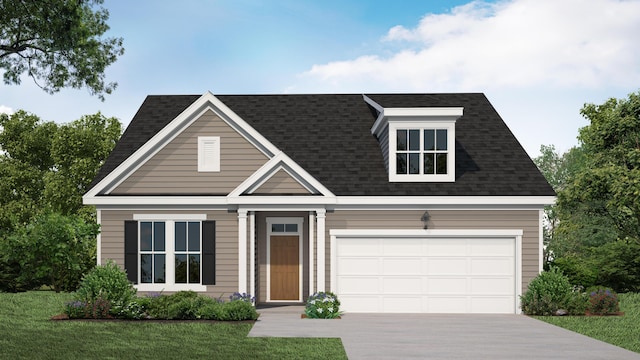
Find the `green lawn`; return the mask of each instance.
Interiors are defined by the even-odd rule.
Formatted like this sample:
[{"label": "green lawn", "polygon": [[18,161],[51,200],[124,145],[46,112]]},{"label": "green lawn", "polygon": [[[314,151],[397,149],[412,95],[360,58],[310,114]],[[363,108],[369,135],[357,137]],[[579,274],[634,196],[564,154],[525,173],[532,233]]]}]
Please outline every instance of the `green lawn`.
[{"label": "green lawn", "polygon": [[625,312],[624,316],[589,317],[583,316],[558,317],[546,316],[536,317],[537,319],[571,330],[635,352],[640,353],[640,294],[619,294],[621,312]]},{"label": "green lawn", "polygon": [[329,359],[347,359],[340,339],[300,338],[246,338],[253,324],[192,322],[182,323],[54,321],[48,319],[61,312],[63,303],[71,298],[70,294],[57,294],[47,290],[14,294],[0,293],[0,359],[148,359],[202,358],[223,359],[285,359],[290,358]]}]

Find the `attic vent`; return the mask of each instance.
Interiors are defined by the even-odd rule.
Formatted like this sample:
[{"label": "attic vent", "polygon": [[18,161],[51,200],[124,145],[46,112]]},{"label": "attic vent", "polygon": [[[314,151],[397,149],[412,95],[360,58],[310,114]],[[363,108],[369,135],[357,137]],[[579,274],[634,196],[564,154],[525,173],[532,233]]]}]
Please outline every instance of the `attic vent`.
[{"label": "attic vent", "polygon": [[208,137],[198,137],[198,172],[220,172],[220,137],[214,136]]}]

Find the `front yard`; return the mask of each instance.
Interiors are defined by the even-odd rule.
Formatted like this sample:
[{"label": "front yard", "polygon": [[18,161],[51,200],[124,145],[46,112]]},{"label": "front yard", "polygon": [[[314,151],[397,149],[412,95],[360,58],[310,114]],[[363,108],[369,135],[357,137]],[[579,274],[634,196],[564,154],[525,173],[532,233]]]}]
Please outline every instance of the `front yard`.
[{"label": "front yard", "polygon": [[35,291],[15,294],[0,292],[0,358],[50,359],[54,358],[75,359],[122,359],[126,358],[145,359],[201,358],[268,359],[299,358],[320,359],[347,359],[340,339],[300,338],[246,338],[253,324],[247,323],[173,322],[73,321],[50,321],[50,317],[62,312],[62,304],[72,298],[69,294],[46,291]]},{"label": "front yard", "polygon": [[619,294],[621,312],[624,312],[624,316],[571,316],[567,317],[549,316],[536,316],[535,318],[585,335],[636,352],[640,353],[640,315],[640,294]]}]

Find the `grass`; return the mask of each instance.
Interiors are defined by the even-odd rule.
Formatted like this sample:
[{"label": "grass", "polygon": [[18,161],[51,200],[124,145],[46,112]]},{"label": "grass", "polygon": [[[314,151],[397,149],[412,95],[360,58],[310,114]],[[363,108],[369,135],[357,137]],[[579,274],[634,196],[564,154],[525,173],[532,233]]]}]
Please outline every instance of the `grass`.
[{"label": "grass", "polygon": [[232,323],[186,322],[178,323],[83,321],[50,321],[51,316],[61,313],[63,303],[71,299],[71,294],[58,294],[48,291],[35,291],[17,294],[0,293],[0,359],[50,359],[54,358],[75,359],[163,359],[185,358],[284,359],[292,358],[325,359],[347,359],[340,339],[302,338],[247,338],[252,323]]},{"label": "grass", "polygon": [[547,316],[537,316],[538,319],[569,330],[633,351],[640,353],[640,317],[640,294],[636,293],[630,293],[628,294],[619,294],[620,304],[620,311],[624,312],[624,316],[569,316],[565,317]]}]

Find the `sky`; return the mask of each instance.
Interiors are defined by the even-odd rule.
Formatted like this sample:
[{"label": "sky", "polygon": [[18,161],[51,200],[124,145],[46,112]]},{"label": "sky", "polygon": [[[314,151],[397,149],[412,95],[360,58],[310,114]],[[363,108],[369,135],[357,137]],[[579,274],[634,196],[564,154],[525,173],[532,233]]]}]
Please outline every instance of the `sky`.
[{"label": "sky", "polygon": [[118,118],[126,127],[147,95],[168,94],[223,94],[481,92],[485,94],[531,157],[538,156],[540,145],[554,145],[561,153],[578,144],[578,130],[589,123],[579,113],[585,103],[600,104],[610,98],[622,98],[640,90],[640,48],[637,37],[640,32],[640,0],[571,0],[437,1],[415,0],[389,1],[359,0],[183,0],[106,0],[104,6],[110,12],[108,37],[124,38],[125,54],[107,69],[105,80],[118,82],[118,88],[102,102],[84,89],[65,89],[53,95],[46,94],[25,76],[20,86],[0,84],[0,112],[10,113],[22,109],[37,115],[43,120],[66,123],[97,112]]}]

